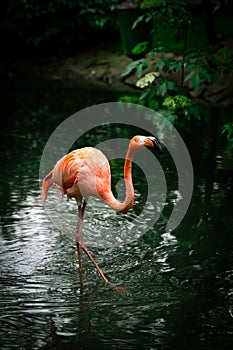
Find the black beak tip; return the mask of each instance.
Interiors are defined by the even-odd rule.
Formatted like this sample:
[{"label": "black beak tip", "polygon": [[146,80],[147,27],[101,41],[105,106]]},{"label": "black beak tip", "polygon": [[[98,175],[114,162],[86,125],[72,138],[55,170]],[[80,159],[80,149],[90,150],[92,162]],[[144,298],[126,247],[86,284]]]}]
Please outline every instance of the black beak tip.
[{"label": "black beak tip", "polygon": [[159,153],[161,154],[165,153],[163,151],[162,145],[160,143],[156,145],[158,146],[156,147]]},{"label": "black beak tip", "polygon": [[153,142],[154,146],[155,149],[161,154],[163,154],[163,150],[162,146],[157,137],[149,137],[152,142]]}]

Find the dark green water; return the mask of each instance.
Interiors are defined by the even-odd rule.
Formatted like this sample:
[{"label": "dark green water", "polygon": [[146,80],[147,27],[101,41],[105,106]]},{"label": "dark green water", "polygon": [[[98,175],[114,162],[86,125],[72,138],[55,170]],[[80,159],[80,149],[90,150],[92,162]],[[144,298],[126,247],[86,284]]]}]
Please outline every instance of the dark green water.
[{"label": "dark green water", "polygon": [[[233,307],[232,230],[233,224],[232,207],[233,163],[230,154],[213,141],[214,130],[210,128],[203,130],[199,127],[183,134],[192,157],[195,175],[194,193],[190,207],[180,226],[169,235],[164,232],[164,222],[166,214],[145,235],[130,244],[109,250],[92,248],[92,253],[110,280],[127,287],[130,292],[126,295],[119,295],[102,282],[91,264],[83,256],[83,285],[80,284],[77,256],[72,234],[74,228],[70,227],[71,238],[63,234],[52,224],[41,205],[38,175],[41,155],[47,139],[58,124],[77,110],[94,104],[117,100],[119,94],[101,91],[93,91],[59,85],[12,82],[1,87],[2,106],[1,131],[1,229],[0,272],[1,280],[0,349],[220,349],[231,349],[233,344]],[[96,226],[112,221],[111,210],[106,213],[103,223],[103,211],[89,207],[87,217],[96,219]],[[139,170],[134,169],[135,186],[138,194],[138,208],[143,197],[144,187]],[[168,188],[167,208],[173,204],[173,183]],[[109,131],[112,137],[116,132],[128,135],[127,131],[117,128]],[[103,134],[87,135],[87,139],[101,139]],[[113,172],[117,175],[118,166],[114,166]]]}]

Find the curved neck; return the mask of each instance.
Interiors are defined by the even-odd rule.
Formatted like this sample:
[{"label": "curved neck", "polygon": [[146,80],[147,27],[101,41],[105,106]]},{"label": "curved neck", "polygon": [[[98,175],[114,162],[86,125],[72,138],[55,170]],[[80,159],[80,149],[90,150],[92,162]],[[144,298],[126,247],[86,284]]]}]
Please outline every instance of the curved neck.
[{"label": "curved neck", "polygon": [[105,202],[113,209],[120,212],[125,213],[130,209],[133,207],[134,201],[134,189],[132,179],[132,162],[135,152],[134,150],[130,149],[130,146],[127,152],[125,161],[124,166],[124,177],[126,192],[125,198],[123,202],[118,201],[114,196],[111,189],[109,195],[108,193],[108,198],[105,199]]}]

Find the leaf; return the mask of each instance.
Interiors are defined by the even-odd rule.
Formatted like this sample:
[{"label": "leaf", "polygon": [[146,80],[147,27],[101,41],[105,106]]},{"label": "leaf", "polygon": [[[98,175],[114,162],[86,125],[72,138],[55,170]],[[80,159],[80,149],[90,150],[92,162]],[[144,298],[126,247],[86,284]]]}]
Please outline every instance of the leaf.
[{"label": "leaf", "polygon": [[147,16],[145,20],[146,24],[147,23],[152,19],[153,19],[153,16],[148,14],[147,15]]},{"label": "leaf", "polygon": [[197,65],[197,61],[190,61],[186,59],[185,63],[185,67],[188,68],[195,68],[193,69],[197,68],[198,64]]},{"label": "leaf", "polygon": [[233,129],[231,123],[226,123],[225,125],[224,123],[223,129],[221,133],[221,134],[225,134],[223,133],[228,132],[229,133],[230,131],[230,134],[232,130],[233,132]]},{"label": "leaf", "polygon": [[185,82],[187,82],[190,78],[191,80],[196,72],[193,70],[191,71],[185,76],[184,81]]},{"label": "leaf", "polygon": [[173,9],[170,7],[168,7],[167,10],[167,15],[168,17],[172,17],[173,15]]},{"label": "leaf", "polygon": [[136,69],[136,74],[138,77],[139,79],[142,75],[143,69],[143,65],[141,64],[139,64]]},{"label": "leaf", "polygon": [[149,42],[147,41],[143,41],[145,42],[140,42],[132,49],[132,53],[135,54],[139,54],[143,53],[148,50]]},{"label": "leaf", "polygon": [[195,91],[196,90],[200,87],[200,80],[201,82],[199,74],[196,72],[196,73],[192,80],[192,85]]},{"label": "leaf", "polygon": [[167,88],[170,90],[175,90],[176,88],[176,83],[173,81],[167,81]]},{"label": "leaf", "polygon": [[130,74],[133,70],[137,68],[137,66],[143,62],[143,60],[141,59],[139,60],[133,61],[128,64],[123,70],[121,74],[121,76],[124,76]]},{"label": "leaf", "polygon": [[135,62],[132,62],[128,64],[123,70],[121,74],[121,76],[125,76],[131,73],[136,67],[136,66]]},{"label": "leaf", "polygon": [[171,61],[171,59],[169,58],[164,58],[163,61],[164,64],[162,69],[163,69],[164,72],[168,72],[170,67]]},{"label": "leaf", "polygon": [[233,124],[229,122],[229,123],[224,124],[223,129],[221,133],[222,134],[227,133],[227,136],[226,136],[228,140],[228,141],[232,141],[233,129]]},{"label": "leaf", "polygon": [[165,96],[165,95],[167,92],[167,86],[166,82],[164,82],[159,86],[157,88],[157,95]]},{"label": "leaf", "polygon": [[143,100],[144,99],[150,94],[151,90],[149,89],[146,90],[140,95],[139,100]]},{"label": "leaf", "polygon": [[194,107],[190,107],[189,111],[191,112],[189,113],[193,115],[195,119],[200,120],[201,120],[201,116],[199,110],[198,109]]},{"label": "leaf", "polygon": [[179,72],[182,68],[184,63],[183,60],[179,60],[181,61],[177,61],[176,64],[172,65],[174,66],[172,67],[175,72]]},{"label": "leaf", "polygon": [[165,64],[164,60],[160,59],[160,60],[156,62],[156,66],[157,68],[162,70],[165,65]]},{"label": "leaf", "polygon": [[199,72],[202,78],[204,78],[206,81],[211,82],[211,75],[205,70],[200,70]]},{"label": "leaf", "polygon": [[145,16],[146,15],[141,15],[143,16],[139,16],[134,22],[131,29],[133,29],[131,30],[135,29],[139,22],[140,24],[141,20],[142,22],[143,20]]}]

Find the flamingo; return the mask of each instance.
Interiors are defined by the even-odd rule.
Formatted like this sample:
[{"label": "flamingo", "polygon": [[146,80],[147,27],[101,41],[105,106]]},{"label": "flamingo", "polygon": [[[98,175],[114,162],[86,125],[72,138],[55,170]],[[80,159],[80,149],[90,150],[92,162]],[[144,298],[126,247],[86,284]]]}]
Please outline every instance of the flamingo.
[{"label": "flamingo", "polygon": [[104,154],[98,149],[91,147],[85,147],[72,151],[61,158],[54,167],[43,180],[42,185],[42,200],[44,205],[47,197],[49,188],[54,185],[65,195],[69,198],[75,198],[78,208],[78,222],[74,233],[77,249],[80,274],[82,272],[81,247],[95,267],[105,283],[111,284],[98,265],[87,248],[82,238],[82,226],[85,209],[90,196],[96,197],[102,200],[113,209],[124,214],[133,207],[134,201],[134,189],[132,179],[132,161],[136,152],[146,147],[157,149],[159,153],[162,153],[161,145],[157,137],[151,136],[144,136],[136,135],[130,141],[126,155],[124,167],[124,177],[126,192],[125,198],[123,202],[119,202],[114,196],[111,189],[111,173],[109,163]]}]

